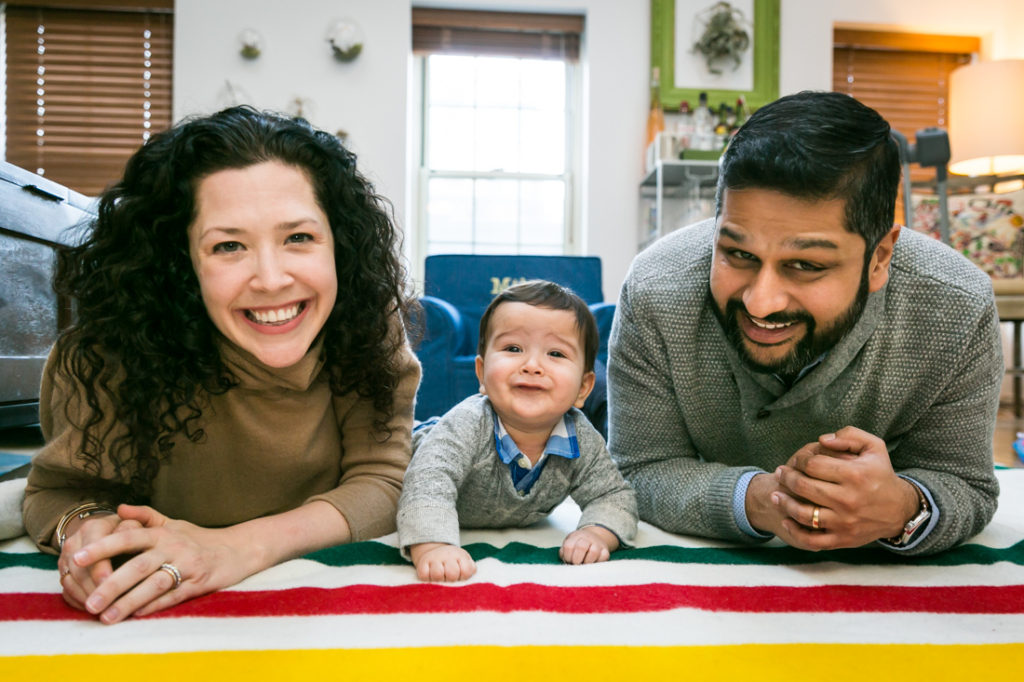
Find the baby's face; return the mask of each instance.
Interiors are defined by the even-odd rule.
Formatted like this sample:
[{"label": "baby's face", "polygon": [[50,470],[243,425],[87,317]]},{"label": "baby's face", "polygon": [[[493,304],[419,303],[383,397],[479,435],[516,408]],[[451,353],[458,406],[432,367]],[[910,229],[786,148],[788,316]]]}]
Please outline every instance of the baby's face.
[{"label": "baby's face", "polygon": [[507,302],[499,305],[492,314],[485,354],[476,358],[476,372],[481,385],[481,392],[487,395],[506,428],[532,432],[549,431],[572,405],[581,407],[593,386],[595,374],[584,370],[584,349],[574,312],[540,307],[518,302]]}]

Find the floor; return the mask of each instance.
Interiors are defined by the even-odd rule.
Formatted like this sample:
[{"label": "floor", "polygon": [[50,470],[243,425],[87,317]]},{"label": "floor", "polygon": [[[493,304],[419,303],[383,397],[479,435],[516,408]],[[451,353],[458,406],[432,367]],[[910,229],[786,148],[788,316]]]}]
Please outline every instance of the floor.
[{"label": "floor", "polygon": [[1016,418],[1013,413],[1012,406],[1004,405],[999,410],[994,438],[994,460],[996,464],[1012,467],[1019,467],[1024,468],[1024,462],[1016,454],[1012,446],[1017,437],[1018,432],[1024,432],[1024,418]]}]

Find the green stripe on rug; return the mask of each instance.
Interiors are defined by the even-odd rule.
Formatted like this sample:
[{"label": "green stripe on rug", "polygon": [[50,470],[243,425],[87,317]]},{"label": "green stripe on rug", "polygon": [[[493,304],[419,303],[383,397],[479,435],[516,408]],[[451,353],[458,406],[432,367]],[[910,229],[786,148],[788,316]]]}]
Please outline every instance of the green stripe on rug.
[{"label": "green stripe on rug", "polygon": [[[908,558],[896,555],[879,548],[850,549],[816,553],[790,548],[690,548],[663,546],[619,550],[612,555],[612,560],[636,560],[723,565],[800,565],[835,562],[857,565],[898,565],[910,563],[928,566],[987,565],[1002,561],[1024,566],[1024,540],[1008,548],[993,548],[972,544],[963,545],[934,556]],[[330,548],[309,554],[304,558],[333,566],[370,565],[403,565],[409,563],[402,560],[396,548],[374,542],[366,542]],[[468,544],[465,548],[475,560],[493,558],[508,564],[558,565],[558,547],[544,548],[514,541],[501,548],[485,543]]]},{"label": "green stripe on rug", "polygon": [[[684,564],[739,565],[802,565],[835,562],[851,565],[900,565],[911,564],[925,566],[990,565],[1001,561],[1024,566],[1024,540],[1008,548],[993,548],[975,544],[961,545],[938,555],[922,557],[902,557],[878,548],[847,549],[816,553],[790,548],[689,548],[663,545],[651,547],[619,550],[612,555],[612,561],[642,560]],[[336,567],[363,565],[408,565],[396,548],[379,542],[369,541],[329,548],[306,555],[305,559]],[[507,564],[532,565],[560,565],[557,547],[545,548],[514,541],[501,548],[485,543],[468,544],[465,548],[475,560],[493,558]],[[0,553],[0,569],[18,566],[56,571],[56,557],[39,553]]]},{"label": "green stripe on rug", "polygon": [[[994,548],[973,544],[962,545],[933,556],[907,558],[896,555],[879,548],[864,548],[815,553],[792,548],[688,548],[673,546],[659,546],[619,550],[612,555],[612,560],[640,560],[721,565],[800,565],[835,562],[857,565],[901,565],[909,563],[926,566],[989,565],[1002,561],[1024,566],[1024,540],[1008,548]],[[334,566],[365,565],[401,565],[409,563],[402,560],[396,548],[373,542],[365,542],[331,548],[309,554],[304,558]],[[512,542],[500,548],[483,542],[464,546],[474,560],[493,558],[508,564],[560,565],[557,547],[545,548],[517,542]]]}]

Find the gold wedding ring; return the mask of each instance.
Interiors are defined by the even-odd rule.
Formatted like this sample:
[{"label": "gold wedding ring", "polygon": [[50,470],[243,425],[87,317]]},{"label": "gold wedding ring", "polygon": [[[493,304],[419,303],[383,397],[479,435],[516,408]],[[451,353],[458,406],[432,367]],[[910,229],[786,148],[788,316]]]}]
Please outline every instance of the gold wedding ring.
[{"label": "gold wedding ring", "polygon": [[167,563],[163,563],[158,570],[168,573],[174,581],[174,583],[171,589],[177,589],[182,582],[182,577],[178,569],[173,564]]},{"label": "gold wedding ring", "polygon": [[811,524],[813,529],[820,529],[820,507],[816,506],[813,509]]}]

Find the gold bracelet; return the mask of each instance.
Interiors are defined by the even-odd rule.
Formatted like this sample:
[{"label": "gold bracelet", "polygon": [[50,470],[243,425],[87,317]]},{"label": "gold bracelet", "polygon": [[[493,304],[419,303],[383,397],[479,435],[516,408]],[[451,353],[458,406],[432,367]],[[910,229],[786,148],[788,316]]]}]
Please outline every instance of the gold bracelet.
[{"label": "gold bracelet", "polygon": [[58,522],[55,532],[58,539],[58,548],[62,549],[63,545],[66,540],[66,526],[74,519],[84,519],[99,512],[116,513],[114,509],[108,505],[94,502],[87,502],[77,506],[63,515]]}]

